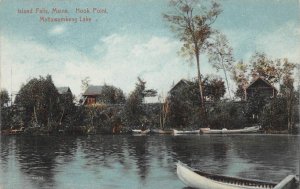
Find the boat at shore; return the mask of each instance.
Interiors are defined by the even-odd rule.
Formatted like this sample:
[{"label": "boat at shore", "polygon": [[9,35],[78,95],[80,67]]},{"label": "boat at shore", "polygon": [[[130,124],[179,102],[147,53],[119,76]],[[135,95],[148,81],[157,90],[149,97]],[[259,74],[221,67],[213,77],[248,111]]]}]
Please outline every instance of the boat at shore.
[{"label": "boat at shore", "polygon": [[150,133],[150,129],[143,130],[137,129],[133,129],[132,132],[134,134],[146,134]]},{"label": "boat at shore", "polygon": [[173,132],[173,130],[169,130],[157,129],[151,129],[151,132],[155,134],[172,134]]},{"label": "boat at shore", "polygon": [[203,172],[199,170],[194,169],[178,161],[177,166],[177,175],[182,182],[186,185],[193,188],[204,189],[263,189],[261,188],[268,189],[296,189],[299,185],[299,179],[294,175],[290,175],[283,179],[281,182],[277,183],[257,180],[251,179],[246,179],[234,177],[225,176],[212,174]]},{"label": "boat at shore", "polygon": [[199,134],[200,133],[200,129],[198,130],[179,130],[173,129],[173,133],[174,135],[183,134]]},{"label": "boat at shore", "polygon": [[253,126],[251,127],[247,127],[240,129],[228,129],[224,128],[222,129],[218,129],[202,128],[200,129],[201,133],[206,134],[227,134],[244,133],[255,133],[259,132],[260,128],[260,126]]}]

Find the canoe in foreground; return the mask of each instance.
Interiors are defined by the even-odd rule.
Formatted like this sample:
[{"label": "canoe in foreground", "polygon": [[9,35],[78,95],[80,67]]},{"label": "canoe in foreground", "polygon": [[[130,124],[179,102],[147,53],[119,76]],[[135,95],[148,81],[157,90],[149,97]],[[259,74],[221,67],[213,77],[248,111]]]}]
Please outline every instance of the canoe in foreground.
[{"label": "canoe in foreground", "polygon": [[153,132],[155,134],[172,134],[173,132],[173,130],[168,130],[156,129],[152,129],[151,132]]},{"label": "canoe in foreground", "polygon": [[260,130],[260,126],[254,126],[250,127],[246,127],[242,129],[236,129],[230,130],[225,128],[218,130],[218,129],[202,128],[200,129],[201,133],[208,134],[226,134],[243,133],[255,133],[259,131]]},{"label": "canoe in foreground", "polygon": [[173,129],[173,133],[174,135],[181,134],[199,134],[200,132],[200,130],[196,130],[184,131]]},{"label": "canoe in foreground", "polygon": [[178,161],[177,166],[177,174],[180,180],[185,184],[190,187],[201,189],[262,189],[260,188],[269,189],[294,189],[296,186],[296,178],[293,174],[287,177],[281,182],[277,184],[277,183],[268,182],[256,180],[245,179],[225,176],[211,174],[202,172],[194,169]]},{"label": "canoe in foreground", "polygon": [[150,131],[150,129],[142,130],[137,129],[133,129],[132,132],[134,134],[148,134]]}]

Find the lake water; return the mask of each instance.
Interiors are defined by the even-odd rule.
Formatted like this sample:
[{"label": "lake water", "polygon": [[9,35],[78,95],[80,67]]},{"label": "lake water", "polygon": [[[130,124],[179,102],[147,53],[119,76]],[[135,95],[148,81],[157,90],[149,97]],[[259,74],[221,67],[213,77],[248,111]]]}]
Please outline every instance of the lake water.
[{"label": "lake water", "polygon": [[39,188],[48,188],[71,189],[75,188],[122,189],[158,188],[169,189],[181,189],[185,187],[176,176],[175,163],[179,160],[191,166],[208,172],[233,176],[272,181],[279,181],[288,174],[294,174],[299,172],[299,135],[202,135],[180,136],[161,136],[157,135],[143,136],[119,135],[93,135],[77,137],[60,137],[56,136],[42,137],[1,136],[0,153],[0,189]]}]

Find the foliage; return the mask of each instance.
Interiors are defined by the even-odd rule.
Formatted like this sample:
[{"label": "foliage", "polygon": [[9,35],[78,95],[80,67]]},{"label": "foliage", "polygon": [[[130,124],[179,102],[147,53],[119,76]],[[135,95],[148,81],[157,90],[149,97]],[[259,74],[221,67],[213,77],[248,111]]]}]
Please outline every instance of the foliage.
[{"label": "foliage", "polygon": [[138,81],[134,90],[134,91],[131,92],[127,100],[126,101],[124,109],[124,113],[127,120],[127,121],[131,122],[136,125],[140,125],[143,121],[143,116],[145,113],[143,109],[143,102],[145,97],[151,97],[156,96],[157,92],[156,90],[150,89],[146,90],[146,82],[142,80],[142,79],[138,77]]},{"label": "foliage", "polygon": [[241,128],[241,126],[246,126],[247,122],[244,112],[243,114],[245,108],[244,104],[231,101],[218,101],[210,106],[208,113],[208,120],[210,128],[216,129],[220,129],[225,128],[230,129]]},{"label": "foliage", "polygon": [[246,86],[249,84],[247,73],[248,69],[249,69],[249,65],[248,65],[244,62],[241,60],[233,67],[232,72],[232,78],[235,83],[236,83],[237,87],[237,89],[234,95],[242,100],[244,99],[245,95]]},{"label": "foliage", "polygon": [[214,41],[210,47],[208,49],[209,57],[209,61],[212,65],[212,66],[218,70],[223,70],[226,82],[227,88],[229,95],[230,99],[231,97],[231,95],[228,81],[227,72],[228,71],[230,72],[233,68],[233,64],[234,60],[233,55],[233,50],[229,45],[229,43],[225,35],[218,33],[215,37]]},{"label": "foliage", "polygon": [[85,78],[81,80],[81,88],[82,92],[86,91],[90,83],[90,77],[85,77]]},{"label": "foliage", "polygon": [[[183,85],[179,87],[168,95],[167,101],[168,105],[165,105],[168,107],[167,118],[167,124],[176,127],[187,127],[192,126],[199,127],[199,124],[204,126],[206,121],[203,112],[199,111],[199,99],[200,97],[198,91],[198,81],[190,82],[188,85]],[[220,78],[210,76],[206,76],[203,81],[202,86],[204,89],[204,94],[206,99],[212,102],[216,102],[220,100],[220,98],[224,96],[225,92],[225,88],[224,81]]]},{"label": "foliage", "polygon": [[273,59],[269,57],[264,53],[257,52],[252,55],[248,65],[241,60],[232,70],[232,78],[236,83],[238,87],[236,94],[239,98],[243,97],[242,94],[242,90],[244,90],[250,82],[249,78],[256,79],[257,77],[261,77],[269,82],[274,85],[281,86],[285,80],[289,77],[291,78],[293,74],[293,70],[295,69],[295,64],[290,62],[286,58],[282,59]]},{"label": "foliage", "polygon": [[76,108],[74,103],[74,99],[75,97],[71,94],[73,93],[67,92],[69,93],[61,94],[60,93],[58,100],[59,100],[60,116],[59,121],[59,125],[73,125],[74,123],[74,113],[76,112],[75,108]]},{"label": "foliage", "polygon": [[15,103],[19,108],[23,109],[23,114],[22,119],[25,124],[31,123],[35,122],[35,123],[40,125],[49,126],[51,121],[58,121],[59,117],[59,95],[57,90],[53,83],[51,76],[47,75],[45,78],[43,77],[31,79],[28,83],[22,86],[15,100]]},{"label": "foliage", "polygon": [[264,107],[268,102],[270,99],[265,96],[258,91],[255,91],[253,96],[252,96],[247,99],[245,111],[245,115],[247,119],[247,122],[251,124],[258,123],[261,115],[261,113]]},{"label": "foliage", "polygon": [[8,102],[10,101],[9,95],[7,91],[7,90],[4,89],[0,91],[0,106],[1,108],[5,106],[8,106]]},{"label": "foliage", "polygon": [[206,99],[210,99],[210,101],[219,101],[224,95],[226,91],[224,81],[219,77],[215,77],[217,76],[209,75],[211,76],[206,76],[203,80],[204,94]]},{"label": "foliage", "polygon": [[189,119],[192,113],[195,113],[199,111],[199,108],[195,108],[195,107],[199,107],[199,94],[197,86],[197,82],[190,82],[190,85],[182,85],[175,90],[171,92],[167,98],[168,108],[169,110],[167,116],[167,124],[179,128],[186,127],[192,124]]},{"label": "foliage", "polygon": [[122,90],[113,86],[105,85],[104,85],[102,89],[101,96],[100,98],[106,102],[108,102],[112,104],[120,104],[125,102],[125,96]]},{"label": "foliage", "polygon": [[199,88],[201,100],[202,108],[204,108],[204,98],[203,91],[201,83],[202,83],[200,68],[200,53],[209,45],[208,40],[215,31],[211,27],[214,22],[218,16],[221,12],[220,4],[212,1],[211,6],[205,6],[204,1],[196,0],[185,0],[187,1],[179,0],[172,0],[170,4],[173,11],[167,14],[163,15],[164,19],[169,23],[172,30],[183,44],[181,50],[181,55],[188,57],[191,61],[194,57],[196,59],[198,79]]},{"label": "foliage", "polygon": [[264,106],[263,110],[261,113],[260,120],[262,127],[266,130],[286,130],[287,128],[288,115],[286,110],[287,104],[285,99],[281,97],[279,97],[274,99]]}]

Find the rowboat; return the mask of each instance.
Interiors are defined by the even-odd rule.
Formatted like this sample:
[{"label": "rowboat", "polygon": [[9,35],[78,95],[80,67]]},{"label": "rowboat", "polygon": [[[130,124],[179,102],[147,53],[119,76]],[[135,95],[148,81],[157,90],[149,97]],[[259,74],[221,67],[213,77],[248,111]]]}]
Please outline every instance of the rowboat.
[{"label": "rowboat", "polygon": [[151,132],[155,134],[172,134],[173,132],[173,130],[169,130],[157,129],[151,129]]},{"label": "rowboat", "polygon": [[200,132],[200,130],[188,130],[186,131],[173,129],[173,133],[174,135],[183,134],[199,134]]},{"label": "rowboat", "polygon": [[150,129],[142,130],[137,129],[133,129],[132,132],[134,134],[146,134],[150,133]]},{"label": "rowboat", "polygon": [[180,180],[186,185],[193,188],[204,189],[263,189],[296,189],[298,180],[295,175],[289,175],[279,183],[269,182],[251,179],[246,179],[234,177],[224,176],[207,173],[194,169],[178,161],[177,166],[177,174]]},{"label": "rowboat", "polygon": [[221,129],[217,129],[203,128],[200,129],[201,133],[208,134],[227,134],[244,133],[255,133],[259,131],[260,130],[260,126],[254,126],[250,127],[246,127],[242,129],[234,129],[230,130],[225,128]]}]

